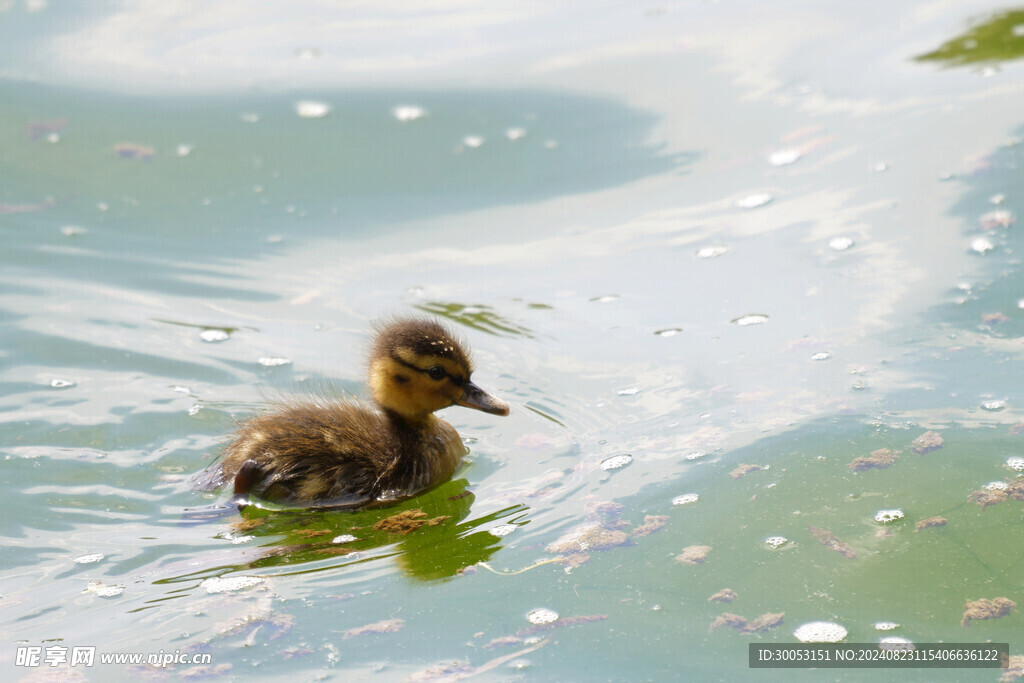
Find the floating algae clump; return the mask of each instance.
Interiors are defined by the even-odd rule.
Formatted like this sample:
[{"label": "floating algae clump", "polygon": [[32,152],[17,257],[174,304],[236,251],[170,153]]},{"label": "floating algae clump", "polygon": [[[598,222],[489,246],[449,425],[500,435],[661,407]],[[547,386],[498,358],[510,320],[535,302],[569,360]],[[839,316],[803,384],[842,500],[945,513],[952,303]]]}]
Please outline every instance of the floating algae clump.
[{"label": "floating algae clump", "polygon": [[886,468],[895,463],[898,457],[898,453],[886,448],[873,451],[869,456],[862,456],[856,458],[848,464],[852,471],[857,472],[873,468],[882,469]]},{"label": "floating algae clump", "polygon": [[998,618],[1008,615],[1012,610],[1016,608],[1016,603],[1004,597],[998,597],[993,599],[981,599],[974,601],[968,601],[965,605],[964,611],[961,623],[964,627],[968,627],[971,620],[982,620]]},{"label": "floating algae clump", "polygon": [[912,445],[914,452],[920,454],[924,454],[943,447],[944,443],[943,437],[937,432],[932,431],[928,431],[913,440]]},{"label": "floating algae clump", "polygon": [[695,565],[703,563],[712,547],[703,545],[692,545],[684,548],[682,553],[675,558],[679,563],[690,565]]},{"label": "floating algae clump", "polygon": [[547,546],[546,552],[565,555],[593,550],[606,550],[623,545],[629,542],[629,535],[623,531],[608,529],[596,524],[578,528]]}]

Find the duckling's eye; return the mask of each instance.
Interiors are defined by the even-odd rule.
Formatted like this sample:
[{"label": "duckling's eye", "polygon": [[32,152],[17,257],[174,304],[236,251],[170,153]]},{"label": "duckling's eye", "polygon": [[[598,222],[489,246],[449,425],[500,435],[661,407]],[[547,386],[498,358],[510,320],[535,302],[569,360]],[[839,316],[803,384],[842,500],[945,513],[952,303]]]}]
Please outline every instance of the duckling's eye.
[{"label": "duckling's eye", "polygon": [[427,370],[427,373],[430,378],[438,381],[444,378],[446,374],[445,370],[440,366],[433,366]]}]

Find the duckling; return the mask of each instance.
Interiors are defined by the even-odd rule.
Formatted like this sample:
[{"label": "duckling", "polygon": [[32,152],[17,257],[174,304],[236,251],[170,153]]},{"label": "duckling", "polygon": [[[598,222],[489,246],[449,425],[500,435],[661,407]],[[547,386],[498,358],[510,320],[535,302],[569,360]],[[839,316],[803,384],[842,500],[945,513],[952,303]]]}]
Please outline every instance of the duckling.
[{"label": "duckling", "polygon": [[356,507],[383,504],[410,496],[450,478],[467,451],[454,427],[432,414],[453,404],[501,416],[509,415],[509,404],[485,392],[470,380],[473,366],[468,353],[448,328],[433,320],[401,317],[380,328],[370,354],[369,385],[374,405],[343,399],[309,399],[288,403],[274,412],[257,416],[242,425],[208,478],[216,485],[233,481],[235,500],[245,501],[250,493],[269,501],[298,506]]}]

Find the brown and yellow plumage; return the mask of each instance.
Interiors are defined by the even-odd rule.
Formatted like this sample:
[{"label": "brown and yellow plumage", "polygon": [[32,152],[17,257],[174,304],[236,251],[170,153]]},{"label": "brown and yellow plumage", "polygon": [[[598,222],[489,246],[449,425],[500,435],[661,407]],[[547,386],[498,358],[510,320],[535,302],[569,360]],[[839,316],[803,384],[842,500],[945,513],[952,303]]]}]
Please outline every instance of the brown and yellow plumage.
[{"label": "brown and yellow plumage", "polygon": [[233,482],[236,497],[254,496],[276,502],[306,506],[361,506],[405,498],[451,477],[466,451],[456,430],[432,412],[455,404],[499,415],[508,415],[508,404],[489,395],[471,382],[472,364],[468,354],[447,328],[432,320],[407,318],[395,320],[380,328],[370,356],[369,385],[375,406],[344,399],[314,399],[292,402],[271,413],[256,416],[242,426],[220,460],[208,472],[207,482],[214,486]]}]

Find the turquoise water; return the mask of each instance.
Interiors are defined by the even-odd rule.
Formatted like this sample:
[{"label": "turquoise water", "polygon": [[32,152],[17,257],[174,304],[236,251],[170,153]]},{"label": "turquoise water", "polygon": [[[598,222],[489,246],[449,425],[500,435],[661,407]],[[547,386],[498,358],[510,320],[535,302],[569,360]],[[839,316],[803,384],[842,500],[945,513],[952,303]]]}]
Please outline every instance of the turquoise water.
[{"label": "turquoise water", "polygon": [[[0,254],[0,476],[4,484],[0,578],[5,678],[78,675],[97,680],[205,678],[444,680],[999,680],[994,670],[748,670],[749,642],[793,642],[796,627],[815,620],[839,623],[852,644],[894,635],[917,642],[1006,642],[1020,655],[1021,611],[961,625],[966,601],[1003,598],[1022,604],[1023,502],[1009,498],[984,507],[968,498],[991,482],[1014,482],[1022,452],[1020,219],[1024,88],[1013,40],[1017,20],[989,1],[929,9],[794,1],[775,4],[698,2],[576,11],[497,5],[432,8],[272,6],[254,13],[67,3],[0,3],[0,37],[15,47],[0,63]],[[509,418],[448,409],[472,453],[451,482],[386,511],[319,512],[218,509],[228,495],[195,493],[188,482],[217,455],[236,425],[283,393],[329,390],[360,396],[373,320],[416,311],[446,318],[473,346],[477,383],[512,404]],[[110,653],[209,655],[210,663],[166,666],[18,662],[19,648],[84,647]],[[373,529],[385,516],[418,509],[433,522],[403,536]],[[782,623],[753,633],[712,625],[725,612],[753,619],[783,612]],[[891,467],[854,470],[850,463],[885,448],[897,456]],[[984,60],[963,60],[964,40],[982,41]],[[939,433],[942,447],[915,453],[915,438]],[[325,116],[300,116],[299,102],[327,104]],[[708,548],[701,563],[680,561],[693,546]],[[532,624],[541,608],[558,613],[553,623]],[[881,524],[875,514],[897,508],[904,517]],[[953,63],[928,57],[946,43]],[[733,602],[708,600],[728,587]]]}]

